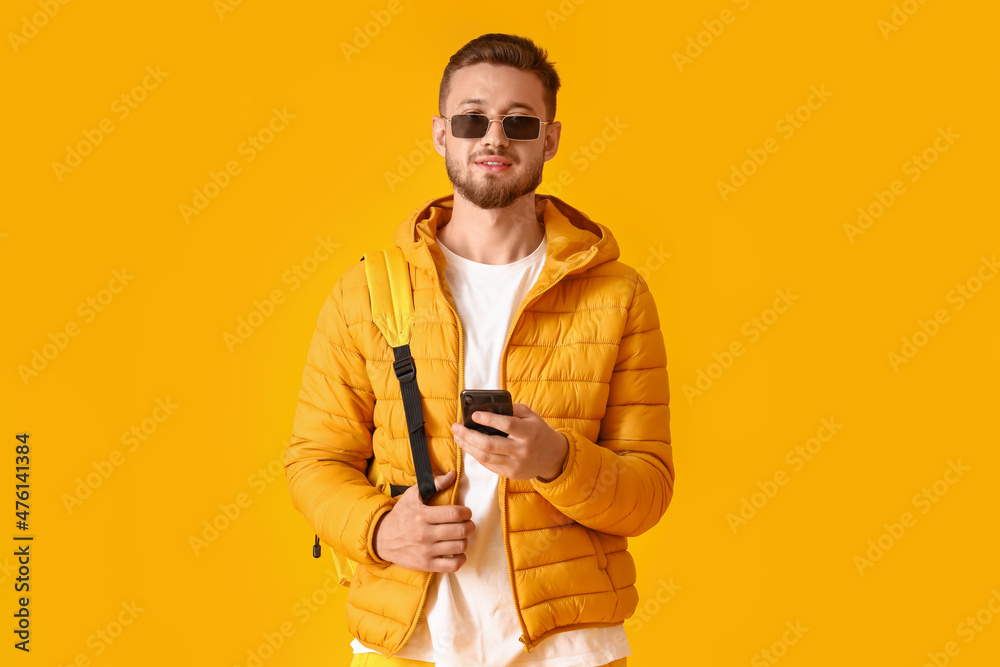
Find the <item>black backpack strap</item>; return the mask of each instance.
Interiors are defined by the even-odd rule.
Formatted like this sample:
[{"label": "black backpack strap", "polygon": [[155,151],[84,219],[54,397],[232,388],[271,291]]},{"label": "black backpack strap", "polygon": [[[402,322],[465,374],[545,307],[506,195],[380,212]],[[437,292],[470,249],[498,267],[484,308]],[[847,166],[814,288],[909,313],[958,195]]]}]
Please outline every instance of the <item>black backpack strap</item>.
[{"label": "black backpack strap", "polygon": [[425,433],[423,412],[416,377],[416,369],[407,343],[393,348],[395,359],[394,370],[400,384],[410,442],[412,456],[421,499],[426,503],[436,492]]},{"label": "black backpack strap", "polygon": [[[425,423],[416,376],[416,368],[410,352],[409,343],[393,347],[395,361],[393,367],[400,384],[414,467],[421,499],[425,504],[437,492],[433,476],[424,426]],[[402,259],[402,265],[396,264],[394,268],[405,268],[406,264],[398,247],[393,247],[386,250],[384,266],[389,270],[394,267],[389,261],[389,253],[393,253],[397,258]],[[393,497],[403,493],[407,487],[403,485],[391,485],[390,492]],[[317,534],[312,554],[315,558],[320,558],[320,540]],[[392,304],[397,315],[401,312],[401,304],[394,299]],[[408,309],[412,312],[412,294],[408,293]],[[397,273],[397,277],[405,277],[408,285],[409,273]],[[373,283],[366,267],[370,288]],[[407,329],[405,340],[409,340],[409,329]],[[412,328],[412,316],[409,324]],[[366,260],[367,253],[361,260]]]}]

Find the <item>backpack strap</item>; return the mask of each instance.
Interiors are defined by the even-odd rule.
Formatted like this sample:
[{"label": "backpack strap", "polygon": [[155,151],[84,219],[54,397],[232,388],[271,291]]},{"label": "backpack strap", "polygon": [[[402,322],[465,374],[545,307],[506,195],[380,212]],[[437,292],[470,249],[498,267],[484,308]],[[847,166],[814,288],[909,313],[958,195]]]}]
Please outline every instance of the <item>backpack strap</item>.
[{"label": "backpack strap", "polygon": [[364,254],[365,268],[370,293],[373,321],[393,349],[395,361],[393,367],[400,384],[415,471],[421,498],[426,503],[436,492],[425,433],[423,413],[416,376],[416,368],[410,352],[409,343],[414,320],[413,298],[410,282],[409,266],[400,248],[394,245],[387,248]]},{"label": "backpack strap", "polygon": [[[426,503],[436,492],[424,427],[423,413],[416,376],[416,369],[409,348],[410,336],[415,318],[408,264],[400,247],[392,246],[385,249],[370,252],[361,257],[365,264],[373,321],[395,353],[394,371],[400,383],[412,454],[421,499]],[[393,498],[406,490],[406,486],[390,485]],[[313,548],[313,557],[320,558],[320,540],[317,534]],[[372,458],[369,476],[378,463]]]}]

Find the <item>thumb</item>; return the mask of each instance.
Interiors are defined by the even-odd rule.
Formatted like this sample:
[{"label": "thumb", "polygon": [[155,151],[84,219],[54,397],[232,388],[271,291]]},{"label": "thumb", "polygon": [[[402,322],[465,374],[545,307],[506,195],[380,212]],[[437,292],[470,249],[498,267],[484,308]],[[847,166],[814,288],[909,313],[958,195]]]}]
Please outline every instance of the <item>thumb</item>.
[{"label": "thumb", "polygon": [[441,475],[434,476],[435,488],[439,491],[446,488],[452,484],[456,475],[456,471],[453,469]]}]

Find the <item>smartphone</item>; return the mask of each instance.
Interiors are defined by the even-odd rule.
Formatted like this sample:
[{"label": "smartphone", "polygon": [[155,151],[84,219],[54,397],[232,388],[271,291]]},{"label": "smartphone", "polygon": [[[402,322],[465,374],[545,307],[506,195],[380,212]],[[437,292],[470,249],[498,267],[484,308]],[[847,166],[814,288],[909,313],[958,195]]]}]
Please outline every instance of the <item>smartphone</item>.
[{"label": "smartphone", "polygon": [[511,394],[506,390],[498,389],[491,390],[483,389],[462,390],[460,397],[464,426],[491,435],[498,435],[508,437],[507,433],[495,428],[473,421],[471,415],[477,411],[484,411],[509,416],[513,415]]}]

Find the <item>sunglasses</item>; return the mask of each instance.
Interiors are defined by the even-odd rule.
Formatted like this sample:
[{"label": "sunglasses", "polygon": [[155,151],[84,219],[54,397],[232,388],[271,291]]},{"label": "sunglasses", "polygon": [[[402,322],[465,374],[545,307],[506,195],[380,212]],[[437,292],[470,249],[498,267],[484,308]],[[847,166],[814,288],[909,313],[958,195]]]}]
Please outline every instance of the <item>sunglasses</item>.
[{"label": "sunglasses", "polygon": [[[504,134],[508,140],[525,141],[534,140],[540,137],[541,126],[552,122],[541,121],[537,116],[519,115],[504,115],[500,120]],[[499,122],[495,119],[491,120],[487,116],[479,114],[463,114],[444,119],[451,124],[452,134],[455,138],[472,139],[478,139],[487,135],[491,122]]]}]

